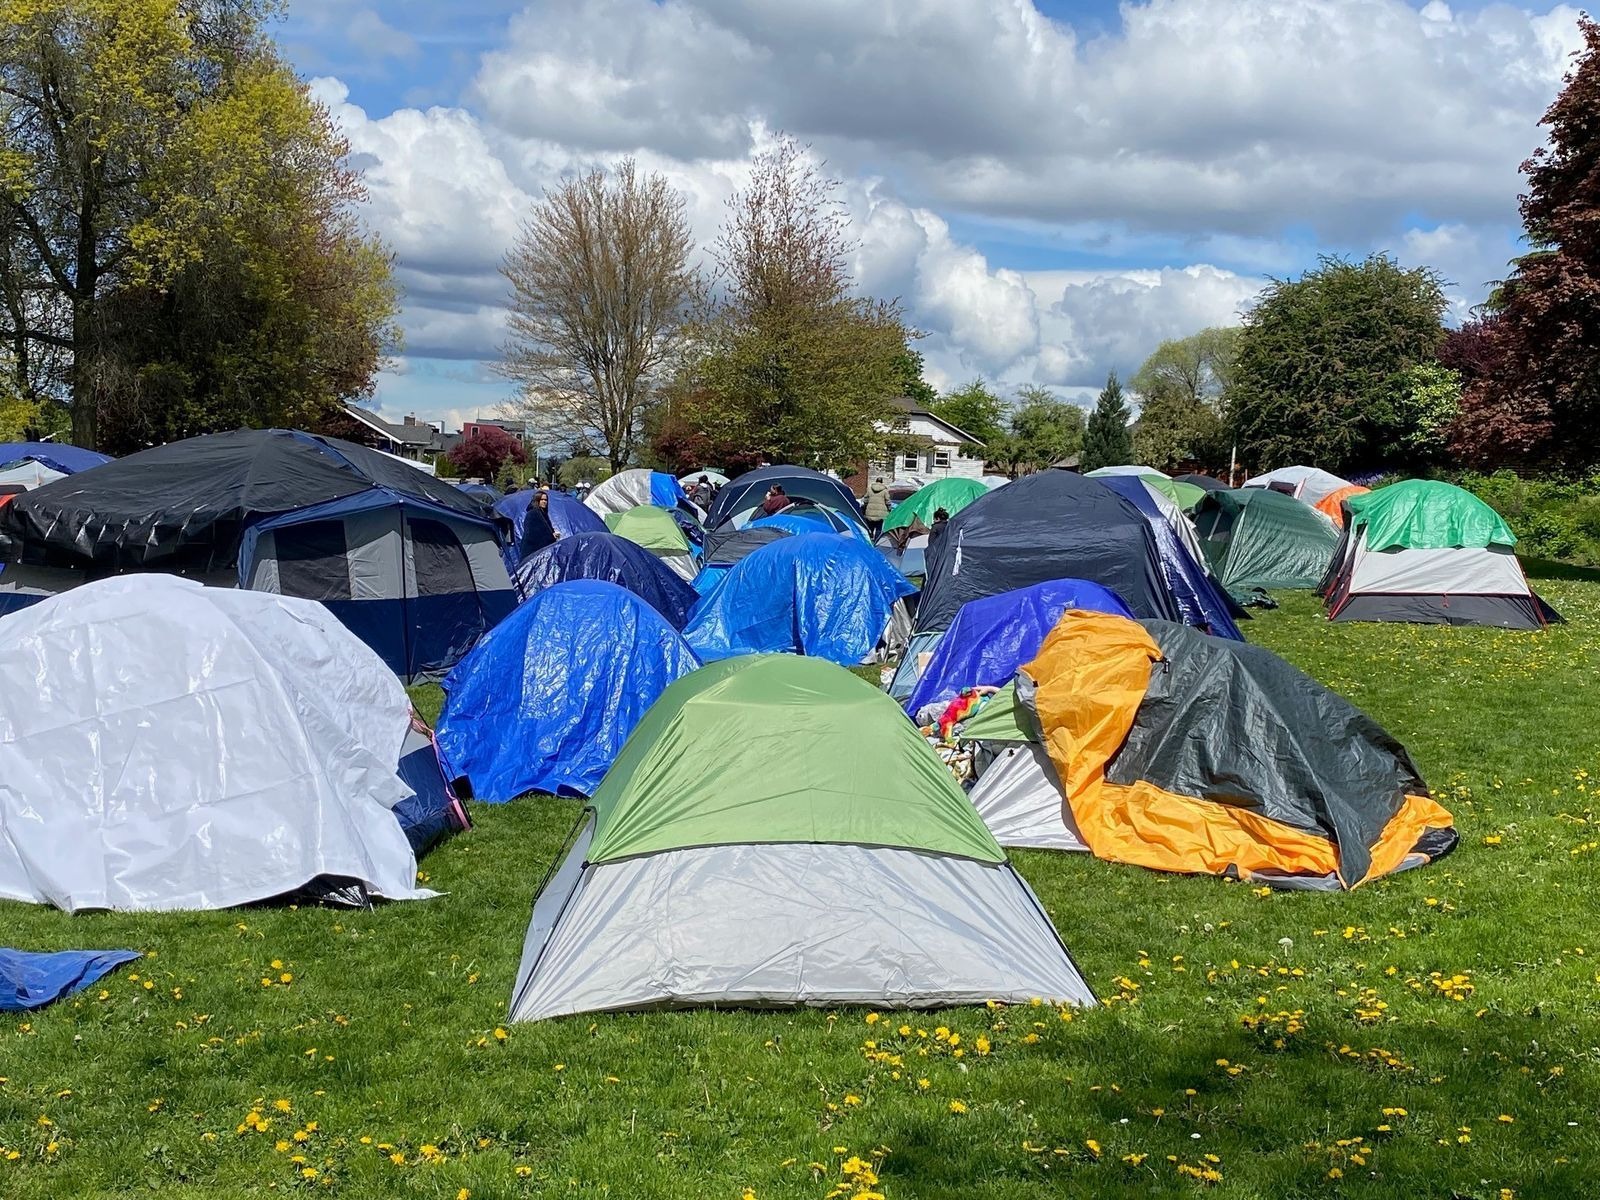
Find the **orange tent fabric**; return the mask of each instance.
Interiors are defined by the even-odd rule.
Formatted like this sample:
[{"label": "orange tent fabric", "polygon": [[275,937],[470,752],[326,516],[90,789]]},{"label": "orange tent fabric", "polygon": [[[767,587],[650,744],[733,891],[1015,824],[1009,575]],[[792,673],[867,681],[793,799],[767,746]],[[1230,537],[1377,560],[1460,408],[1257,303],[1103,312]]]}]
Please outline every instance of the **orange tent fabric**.
[{"label": "orange tent fabric", "polygon": [[1332,520],[1340,528],[1344,527],[1342,504],[1347,498],[1368,492],[1369,488],[1359,485],[1350,485],[1330,493],[1322,498],[1314,507]]}]

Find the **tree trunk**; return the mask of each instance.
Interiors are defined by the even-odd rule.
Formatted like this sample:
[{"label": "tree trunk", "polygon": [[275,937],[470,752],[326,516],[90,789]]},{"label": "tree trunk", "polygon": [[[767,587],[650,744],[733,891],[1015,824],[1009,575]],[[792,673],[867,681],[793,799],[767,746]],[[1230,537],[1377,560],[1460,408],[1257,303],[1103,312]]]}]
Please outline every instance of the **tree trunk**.
[{"label": "tree trunk", "polygon": [[97,449],[98,423],[98,392],[96,374],[93,304],[76,297],[73,302],[72,321],[73,360],[71,375],[71,418],[73,443],[88,449]]}]

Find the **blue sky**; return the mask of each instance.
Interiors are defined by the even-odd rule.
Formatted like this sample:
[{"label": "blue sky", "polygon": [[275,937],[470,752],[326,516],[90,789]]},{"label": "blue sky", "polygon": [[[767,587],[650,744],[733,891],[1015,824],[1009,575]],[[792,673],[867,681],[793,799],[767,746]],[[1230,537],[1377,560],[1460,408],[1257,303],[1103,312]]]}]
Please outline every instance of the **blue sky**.
[{"label": "blue sky", "polygon": [[1004,388],[1034,381],[1076,400],[1090,394],[1111,368],[1129,374],[1161,339],[1236,320],[1267,277],[1297,274],[1323,254],[1386,250],[1407,263],[1435,265],[1452,283],[1456,315],[1465,313],[1516,250],[1517,165],[1540,141],[1537,123],[1578,40],[1571,6],[1350,0],[1160,0],[1130,4],[965,0],[869,5],[849,0],[558,0],[530,3],[507,0],[290,0],[279,41],[344,125],[372,191],[369,221],[396,252],[405,298],[406,353],[381,377],[376,403],[392,417],[411,411],[453,424],[503,403],[511,391],[491,370],[503,337],[498,263],[528,206],[561,175],[632,156],[682,189],[698,236],[710,240],[724,199],[774,129],[800,136],[842,181],[858,239],[857,276],[864,290],[901,297],[938,385],[982,375]]}]

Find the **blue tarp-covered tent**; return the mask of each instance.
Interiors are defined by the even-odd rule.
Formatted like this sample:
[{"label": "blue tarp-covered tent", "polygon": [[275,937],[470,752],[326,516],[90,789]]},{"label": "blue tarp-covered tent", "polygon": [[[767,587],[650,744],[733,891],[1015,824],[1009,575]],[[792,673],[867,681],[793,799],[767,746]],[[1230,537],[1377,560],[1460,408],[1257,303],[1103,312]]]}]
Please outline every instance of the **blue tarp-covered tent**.
[{"label": "blue tarp-covered tent", "polygon": [[[1156,541],[1160,569],[1179,611],[1182,622],[1217,636],[1240,641],[1244,640],[1233,619],[1235,607],[1198,560],[1187,549],[1141,478],[1125,475],[1102,478],[1098,481],[1120,495],[1140,511],[1150,525]],[[1177,519],[1188,520],[1179,513]]]},{"label": "blue tarp-covered tent", "polygon": [[560,583],[583,579],[601,580],[623,586],[651,605],[677,629],[683,629],[699,595],[649,551],[627,539],[607,532],[569,536],[527,558],[517,570],[516,585],[525,599]]},{"label": "blue tarp-covered tent", "polygon": [[744,528],[779,528],[794,534],[812,533],[824,531],[850,535],[865,541],[870,540],[865,528],[852,514],[810,503],[804,503],[791,506],[775,514],[750,520]]},{"label": "blue tarp-covered tent", "polygon": [[754,551],[733,567],[713,592],[700,600],[684,636],[704,661],[744,654],[787,652],[825,658],[844,665],[859,663],[872,653],[888,630],[897,601],[916,590],[866,542],[828,532],[795,535]]},{"label": "blue tarp-covered tent", "polygon": [[[795,530],[772,526],[759,528],[753,525],[741,530],[729,526],[707,537],[702,568],[693,581],[693,586],[701,596],[708,595],[737,563],[761,547],[794,535]],[[807,533],[815,531],[807,528],[798,532]]]},{"label": "blue tarp-covered tent", "polygon": [[493,631],[447,677],[437,739],[452,774],[467,778],[476,799],[502,803],[530,791],[587,796],[595,790],[641,717],[670,683],[700,665],[679,633],[650,605],[624,588],[604,581],[562,583],[539,593]]},{"label": "blue tarp-covered tent", "polygon": [[88,987],[119,966],[140,959],[143,955],[132,950],[32,952],[0,948],[0,1011],[25,1011],[35,1009]]},{"label": "blue tarp-covered tent", "polygon": [[0,467],[23,461],[38,462],[63,475],[71,475],[113,461],[110,457],[95,451],[63,443],[45,442],[0,443]]},{"label": "blue tarp-covered tent", "polygon": [[553,490],[548,493],[548,521],[527,518],[538,489],[528,489],[509,494],[495,505],[495,512],[512,523],[513,532],[508,544],[507,561],[509,570],[513,571],[522,560],[560,538],[565,538],[582,532],[607,532],[603,519],[571,494]]},{"label": "blue tarp-covered tent", "polygon": [[1098,584],[1078,579],[1059,579],[971,601],[962,606],[920,676],[904,707],[914,716],[930,705],[950,701],[966,688],[981,686],[999,687],[1011,681],[1019,668],[1033,658],[1064,612],[1076,610],[1103,612],[1130,618],[1134,616],[1115,593]]}]

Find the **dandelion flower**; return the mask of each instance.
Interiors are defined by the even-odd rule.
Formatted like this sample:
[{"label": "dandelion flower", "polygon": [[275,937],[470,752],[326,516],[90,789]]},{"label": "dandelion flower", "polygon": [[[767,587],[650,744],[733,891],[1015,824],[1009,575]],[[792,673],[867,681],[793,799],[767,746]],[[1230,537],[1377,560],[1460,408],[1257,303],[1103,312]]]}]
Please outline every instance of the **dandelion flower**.
[{"label": "dandelion flower", "polygon": [[285,1098],[279,1098],[273,1101],[274,1109],[282,1113],[290,1113],[292,1109],[291,1101]]},{"label": "dandelion flower", "polygon": [[968,1106],[962,1101],[958,1099],[954,1099],[949,1102],[948,1109],[951,1114],[965,1114],[968,1110]]}]

